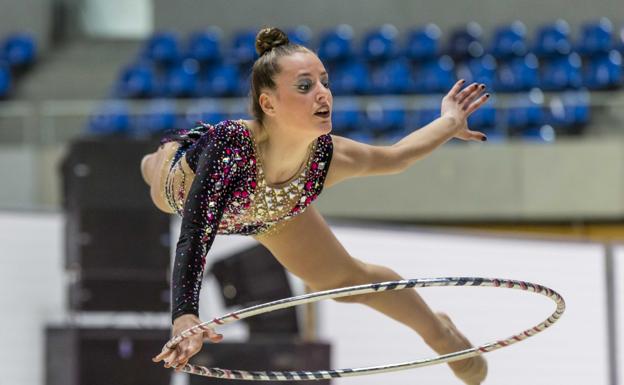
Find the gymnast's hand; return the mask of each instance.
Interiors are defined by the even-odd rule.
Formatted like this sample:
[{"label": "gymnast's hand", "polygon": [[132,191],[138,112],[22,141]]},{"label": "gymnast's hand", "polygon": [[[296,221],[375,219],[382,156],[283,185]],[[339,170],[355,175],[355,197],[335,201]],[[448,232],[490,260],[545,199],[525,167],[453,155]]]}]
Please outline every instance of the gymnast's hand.
[{"label": "gymnast's hand", "polygon": [[[169,349],[165,346],[160,354],[152,358],[153,362],[158,362],[164,360],[166,368],[175,367],[176,371],[180,371],[187,364],[189,359],[201,350],[204,341],[207,340],[215,343],[219,342],[223,339],[223,335],[216,333],[214,330],[210,329],[201,334],[197,334],[185,339],[178,344],[175,349]],[[174,320],[172,331],[173,336],[179,335],[183,331],[203,322],[198,317],[192,314],[184,314]]]},{"label": "gymnast's hand", "polygon": [[485,85],[474,83],[462,89],[465,81],[462,79],[456,83],[442,101],[441,108],[441,117],[452,117],[457,123],[457,128],[454,137],[464,140],[468,140],[483,141],[487,139],[486,135],[480,132],[469,130],[467,123],[467,117],[489,100],[489,94],[483,94],[485,90]]}]

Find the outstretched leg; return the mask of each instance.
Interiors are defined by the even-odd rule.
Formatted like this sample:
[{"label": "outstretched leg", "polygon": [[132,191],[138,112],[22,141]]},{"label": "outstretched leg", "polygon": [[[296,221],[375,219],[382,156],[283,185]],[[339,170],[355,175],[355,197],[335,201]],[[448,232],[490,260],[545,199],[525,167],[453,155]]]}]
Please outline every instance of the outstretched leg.
[{"label": "outstretched leg", "polygon": [[[304,213],[291,220],[276,234],[255,238],[268,248],[273,254],[289,271],[298,276],[313,290],[322,290],[369,283],[404,279],[387,267],[365,263],[350,256],[334,235],[314,206],[310,206]],[[338,300],[365,304],[406,325],[416,331],[431,348],[440,354],[461,350],[471,347],[470,342],[457,330],[448,317],[434,313],[415,290],[401,290],[347,297]],[[470,359],[454,362],[449,364],[457,376],[470,385],[479,385],[487,373],[487,365],[481,355]]]}]

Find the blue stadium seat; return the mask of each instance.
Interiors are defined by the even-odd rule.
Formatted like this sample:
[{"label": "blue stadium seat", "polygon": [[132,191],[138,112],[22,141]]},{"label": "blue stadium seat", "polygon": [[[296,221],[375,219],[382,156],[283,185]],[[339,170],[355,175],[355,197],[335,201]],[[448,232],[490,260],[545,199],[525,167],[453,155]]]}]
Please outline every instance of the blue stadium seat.
[{"label": "blue stadium seat", "polygon": [[210,69],[206,74],[200,75],[200,79],[198,85],[198,95],[206,97],[219,97],[236,96],[239,92],[239,71],[237,66],[230,64],[223,64]]},{"label": "blue stadium seat", "polygon": [[144,97],[152,97],[156,94],[157,84],[156,74],[152,65],[144,62],[140,62],[126,66],[120,73],[115,94],[120,97],[127,97],[131,98]]},{"label": "blue stadium seat", "polygon": [[432,23],[420,28],[410,31],[407,38],[407,42],[405,50],[405,55],[411,60],[419,62],[431,60],[438,57],[440,50],[439,43],[440,45],[441,32],[440,28],[435,24]]},{"label": "blue stadium seat", "polygon": [[159,133],[165,130],[176,128],[177,124],[176,106],[174,101],[167,99],[154,99],[149,102],[142,113],[136,118],[136,122],[132,124],[132,128],[131,133],[135,136],[148,136]]},{"label": "blue stadium seat", "polygon": [[526,39],[526,27],[521,21],[516,21],[508,25],[502,26],[496,29],[491,47],[490,47],[489,52],[497,59],[508,59],[519,56],[525,56],[528,50]]},{"label": "blue stadium seat", "polygon": [[478,131],[483,133],[486,135],[488,143],[497,143],[504,142],[508,139],[508,135],[504,128],[499,125],[498,126],[484,127],[478,129]]},{"label": "blue stadium seat", "polygon": [[412,70],[409,60],[403,57],[391,60],[377,66],[373,66],[370,77],[371,88],[370,93],[375,94],[406,94],[414,91],[414,82],[412,74]]},{"label": "blue stadium seat", "polygon": [[208,29],[196,32],[191,34],[188,40],[187,56],[194,59],[203,64],[212,64],[220,62],[222,59],[221,44],[222,46],[222,31],[216,27],[210,27]]},{"label": "blue stadium seat", "polygon": [[567,55],[571,52],[570,31],[569,25],[565,20],[559,19],[553,23],[544,25],[538,29],[536,41],[533,51],[539,57],[552,57],[556,56]]},{"label": "blue stadium seat", "polygon": [[354,35],[353,29],[350,25],[342,24],[333,29],[322,34],[319,45],[319,49],[318,52],[319,58],[327,64],[331,64],[340,61],[344,61],[352,58],[353,53],[353,49],[352,47]]},{"label": "blue stadium seat", "polygon": [[152,61],[158,65],[169,66],[175,64],[180,58],[180,53],[179,40],[176,34],[169,32],[160,32],[152,35],[145,43],[143,53],[143,57]]},{"label": "blue stadium seat", "polygon": [[348,133],[347,137],[357,142],[371,144],[375,142],[375,138],[373,134],[369,132],[363,131],[353,131]]},{"label": "blue stadium seat", "polygon": [[[185,125],[190,126],[196,125],[200,122],[203,122],[211,124],[215,124],[228,118],[228,117],[222,104],[217,101],[200,100],[188,107],[185,117]],[[247,118],[244,116],[235,116],[236,119]]]},{"label": "blue stadium seat", "polygon": [[166,82],[166,96],[171,97],[191,97],[197,95],[197,88],[199,69],[199,62],[195,59],[188,58],[178,65],[171,69],[167,75]]},{"label": "blue stadium seat", "polygon": [[497,78],[494,87],[495,91],[500,92],[514,92],[527,91],[539,85],[539,65],[537,57],[533,54],[528,54],[523,57],[514,58],[504,61],[498,63]]},{"label": "blue stadium seat", "polygon": [[615,48],[616,49],[622,54],[624,55],[624,24],[620,29],[618,33],[616,35],[616,40],[614,44]]},{"label": "blue stadium seat", "polygon": [[585,91],[575,91],[571,92],[565,92],[552,98],[549,103],[549,123],[554,126],[567,128],[571,127],[584,126],[588,124],[590,120],[590,114],[589,93]]},{"label": "blue stadium seat", "polygon": [[521,138],[526,141],[535,142],[550,143],[555,141],[557,136],[554,128],[549,125],[545,124],[543,125],[526,127],[522,129],[519,133]]},{"label": "blue stadium seat", "polygon": [[588,58],[584,69],[583,84],[587,88],[595,90],[606,89],[614,89],[620,87],[624,82],[624,77],[622,65],[622,55],[616,50],[611,50],[610,52],[599,55],[595,55],[590,58]]},{"label": "blue stadium seat", "polygon": [[394,25],[386,24],[367,33],[364,38],[362,50],[362,55],[366,60],[370,62],[385,61],[394,58],[398,52],[398,46],[397,42],[399,35],[398,29]]},{"label": "blue stadium seat", "polygon": [[416,67],[414,77],[414,88],[416,93],[447,93],[456,81],[454,73],[454,61],[449,56],[445,55],[438,59],[423,63],[417,66]]},{"label": "blue stadium seat", "polygon": [[26,33],[18,33],[10,35],[6,38],[2,45],[2,50],[0,54],[0,58],[6,61],[11,68],[19,68],[26,67],[33,64],[35,62],[37,54],[37,46],[34,37]]},{"label": "blue stadium seat", "polygon": [[98,135],[125,134],[128,132],[130,124],[130,119],[127,104],[123,101],[108,101],[101,104],[94,113],[90,116],[87,129],[88,133]]},{"label": "blue stadium seat", "polygon": [[12,84],[12,78],[10,68],[8,64],[0,62],[0,98],[4,98],[8,97],[11,90]]},{"label": "blue stadium seat", "polygon": [[518,96],[511,102],[511,106],[507,110],[507,117],[506,121],[507,125],[510,129],[523,129],[529,127],[540,127],[546,123],[546,118],[543,107],[543,93],[539,90],[535,89],[527,94]]},{"label": "blue stadium seat", "polygon": [[548,59],[545,59],[542,65],[542,71],[540,81],[540,88],[550,91],[556,91],[568,89],[578,89],[582,84],[581,58],[576,52],[571,54]]},{"label": "blue stadium seat", "polygon": [[482,33],[482,28],[477,22],[470,22],[465,27],[454,30],[451,34],[448,44],[447,53],[454,59],[457,61],[483,56],[484,52],[483,45],[481,41]]},{"label": "blue stadium seat", "polygon": [[471,129],[478,130],[490,129],[496,127],[498,122],[498,110],[494,107],[495,102],[491,99],[483,105],[469,116],[468,121],[469,126]]},{"label": "blue stadium seat", "polygon": [[237,94],[239,96],[247,96],[250,94],[251,84],[251,68],[239,69],[239,74]]},{"label": "blue stadium seat", "polygon": [[258,57],[255,46],[255,41],[257,32],[252,30],[244,30],[236,33],[233,38],[232,45],[232,59],[240,65],[244,66],[247,65],[251,65]]},{"label": "blue stadium seat", "polygon": [[422,103],[422,106],[412,111],[410,118],[409,116],[408,129],[411,130],[415,130],[421,128],[426,125],[430,123],[434,120],[440,117],[440,100],[436,98]]},{"label": "blue stadium seat", "polygon": [[301,45],[306,47],[312,49],[312,33],[311,29],[307,26],[303,25],[299,25],[286,31],[287,35],[292,43]]},{"label": "blue stadium seat", "polygon": [[397,132],[402,132],[406,129],[407,115],[404,103],[398,99],[385,99],[379,102],[374,102],[367,105],[366,112],[366,116],[371,133],[376,136],[389,136]]},{"label": "blue stadium seat", "polygon": [[614,47],[614,40],[612,35],[613,31],[613,27],[611,22],[608,18],[604,17],[597,22],[587,23],[582,26],[582,30],[580,38],[576,47],[576,51],[585,56],[607,53]]},{"label": "blue stadium seat", "polygon": [[370,88],[369,82],[370,78],[369,71],[366,65],[360,60],[353,59],[342,63],[336,64],[333,67],[330,71],[331,90],[336,95],[344,95],[365,94],[369,92]]},{"label": "blue stadium seat", "polygon": [[467,84],[474,82],[483,83],[491,91],[496,81],[496,75],[497,63],[494,57],[488,54],[478,58],[474,58],[462,63],[458,64],[456,72],[458,79],[465,79]]},{"label": "blue stadium seat", "polygon": [[360,108],[358,101],[355,99],[347,98],[343,98],[335,101],[332,111],[332,131],[338,135],[344,135],[349,132],[356,131],[363,131],[367,129],[364,112]]}]

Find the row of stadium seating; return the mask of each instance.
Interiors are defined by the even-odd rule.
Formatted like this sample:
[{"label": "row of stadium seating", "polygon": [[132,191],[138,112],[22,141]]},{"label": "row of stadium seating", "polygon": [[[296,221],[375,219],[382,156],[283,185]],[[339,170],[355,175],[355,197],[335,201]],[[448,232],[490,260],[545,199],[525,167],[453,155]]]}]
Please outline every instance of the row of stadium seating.
[{"label": "row of stadium seating", "polygon": [[[330,74],[330,86],[334,95],[430,94],[446,92],[459,78],[484,83],[493,92],[524,92],[536,87],[549,91],[558,91],[585,88],[596,90],[618,89],[622,86],[624,77],[621,53],[613,50],[606,55],[588,59],[583,63],[579,55],[574,53],[540,63],[534,53],[499,63],[490,54],[458,64],[449,56],[443,56],[435,60],[418,65],[401,58],[378,65],[372,65],[354,60],[332,66],[328,70]],[[249,91],[248,69],[244,73],[237,65],[221,64],[203,70],[191,59],[187,59],[180,66],[167,71],[158,71],[149,63],[136,64],[124,69],[113,94],[120,98],[205,97],[225,97],[246,96]]]},{"label": "row of stadium seating", "polygon": [[16,79],[28,68],[34,64],[37,56],[37,48],[35,39],[30,34],[24,33],[14,33],[0,40],[0,99],[4,99],[10,96],[11,90]]},{"label": "row of stadium seating", "polygon": [[[605,17],[597,22],[583,25],[579,40],[572,43],[569,26],[563,19],[539,28],[534,44],[528,42],[526,29],[520,21],[497,29],[488,48],[484,45],[481,28],[476,22],[451,32],[446,47],[442,47],[440,28],[432,24],[410,31],[402,43],[397,29],[391,25],[385,25],[364,35],[360,51],[355,49],[353,29],[346,24],[322,33],[315,45],[309,28],[301,26],[288,31],[292,40],[315,49],[328,68],[332,90],[337,95],[425,94],[445,92],[459,77],[484,83],[495,92],[525,92],[536,86],[549,91],[585,88],[594,89],[615,89],[621,87],[624,81],[622,54],[624,50],[624,26],[620,34],[614,34],[611,22]],[[154,35],[146,41],[136,60],[121,70],[112,92],[113,96],[127,98],[195,97],[226,97],[247,95],[249,88],[248,78],[251,64],[255,58],[255,31],[244,31],[234,36],[230,46],[226,47],[219,29],[214,27],[191,35],[184,46],[174,33],[161,32]]]},{"label": "row of stadium seating", "polygon": [[[486,131],[490,137],[502,139],[524,134],[546,126],[561,134],[579,134],[590,121],[589,93],[585,92],[568,92],[552,97],[546,105],[542,92],[536,89],[528,93],[516,96],[505,108],[497,108],[495,100],[490,101],[471,116],[469,122],[471,129]],[[214,123],[227,119],[249,118],[246,101],[241,99],[227,108],[217,100],[201,99],[191,104],[182,114],[177,106],[175,100],[157,99],[151,101],[140,111],[131,114],[129,104],[123,100],[105,103],[90,118],[88,131],[93,134],[117,134],[139,136],[159,135],[165,130],[180,127],[188,127],[200,121]],[[432,98],[415,102],[411,107],[403,98],[390,98],[364,103],[360,100],[352,98],[341,98],[336,100],[332,115],[334,133],[351,137],[365,142],[384,141],[395,141],[412,131],[429,123],[439,116],[439,98]]]},{"label": "row of stadium seating", "polygon": [[[624,35],[615,33],[609,18],[603,18],[598,21],[582,24],[579,38],[573,43],[570,26],[562,19],[540,27],[532,44],[528,40],[526,27],[519,21],[499,27],[495,31],[486,50],[482,29],[475,21],[450,32],[446,47],[442,47],[442,33],[435,23],[409,30],[405,36],[401,36],[397,28],[391,25],[385,25],[367,32],[362,38],[360,50],[356,50],[353,28],[345,24],[323,32],[315,41],[309,28],[301,26],[286,30],[291,40],[317,51],[322,60],[331,63],[359,55],[367,61],[387,60],[402,54],[415,61],[428,60],[446,53],[457,60],[491,54],[497,59],[504,59],[533,52],[539,57],[549,57],[568,54],[575,51],[585,56],[599,55],[614,49],[624,49]],[[145,42],[141,57],[163,65],[172,65],[185,58],[193,58],[201,63],[218,62],[228,57],[239,63],[250,63],[257,57],[255,51],[255,30],[242,31],[234,35],[228,48],[218,27],[211,28],[191,34],[184,45],[176,34],[167,32],[156,33]]]}]

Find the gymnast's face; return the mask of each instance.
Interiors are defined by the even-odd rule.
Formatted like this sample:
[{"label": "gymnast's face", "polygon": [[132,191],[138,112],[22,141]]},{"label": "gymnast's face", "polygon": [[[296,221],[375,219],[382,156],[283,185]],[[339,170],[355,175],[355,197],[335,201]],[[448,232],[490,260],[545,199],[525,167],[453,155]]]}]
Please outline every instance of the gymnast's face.
[{"label": "gymnast's face", "polygon": [[333,100],[328,81],[328,75],[320,59],[314,54],[310,52],[299,52],[280,58],[278,63],[281,71],[273,78],[277,88],[268,93],[272,110],[267,114],[278,122],[282,127],[295,128],[301,132],[316,137],[330,132],[332,127],[331,120],[331,112]]}]

